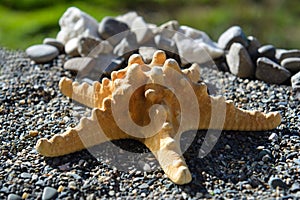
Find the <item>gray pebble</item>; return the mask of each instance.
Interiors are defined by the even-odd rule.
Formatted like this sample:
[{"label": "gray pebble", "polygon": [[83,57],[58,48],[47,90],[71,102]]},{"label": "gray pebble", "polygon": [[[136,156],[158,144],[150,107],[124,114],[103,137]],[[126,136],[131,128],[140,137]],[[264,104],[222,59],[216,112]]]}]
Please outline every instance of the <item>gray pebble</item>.
[{"label": "gray pebble", "polygon": [[170,52],[177,54],[178,54],[178,51],[177,46],[174,40],[164,37],[161,35],[156,35],[154,38],[155,43],[158,49],[159,49]]},{"label": "gray pebble", "polygon": [[230,70],[230,72],[242,78],[249,78],[254,76],[255,68],[253,63],[245,47],[239,43],[233,43],[230,48],[228,53],[226,56],[226,60]]},{"label": "gray pebble", "polygon": [[269,137],[268,139],[272,141],[277,141],[278,139],[278,135],[276,133],[272,133]]},{"label": "gray pebble", "polygon": [[286,157],[286,159],[292,159],[298,155],[298,152],[293,152],[289,153]]},{"label": "gray pebble", "polygon": [[258,50],[259,56],[262,57],[266,57],[270,59],[274,59],[275,58],[276,48],[272,45],[265,45],[261,46]]},{"label": "gray pebble", "polygon": [[54,38],[46,38],[43,40],[43,44],[51,45],[57,48],[60,53],[63,53],[64,51],[64,44]]},{"label": "gray pebble", "polygon": [[149,188],[149,185],[147,183],[143,183],[137,187],[140,189],[145,189]]},{"label": "gray pebble", "polygon": [[127,58],[131,55],[133,51],[137,51],[139,46],[137,42],[136,34],[132,32],[130,32],[127,36],[127,37],[121,40],[115,47],[113,51],[114,54],[118,56],[121,56]]},{"label": "gray pebble", "polygon": [[268,184],[272,187],[270,188],[277,189],[275,188],[279,187],[284,189],[287,188],[286,182],[285,184],[282,179],[277,177],[271,176],[268,182]]},{"label": "gray pebble", "polygon": [[247,38],[242,29],[240,26],[232,26],[223,33],[220,36],[218,40],[218,46],[223,49],[226,50],[227,50],[230,48],[231,44],[236,43],[240,43],[244,46],[246,47],[248,46],[248,42]]},{"label": "gray pebble", "polygon": [[111,43],[113,45],[117,44],[122,38],[126,37],[129,32],[129,28],[127,24],[111,17],[104,17],[101,21],[99,25],[98,31],[101,38],[106,40],[108,39]]},{"label": "gray pebble", "polygon": [[179,28],[180,27],[179,22],[175,20],[170,20],[172,21],[169,21],[163,24],[158,27],[159,33],[165,37],[170,38],[172,37]]},{"label": "gray pebble", "polygon": [[29,179],[33,176],[29,173],[24,172],[20,174],[20,177],[25,179]]},{"label": "gray pebble", "polygon": [[297,163],[295,164],[300,165],[300,159],[294,159],[294,163]]},{"label": "gray pebble", "polygon": [[296,182],[291,186],[290,191],[290,192],[295,193],[300,191],[300,183]]},{"label": "gray pebble", "polygon": [[66,61],[64,65],[64,68],[67,70],[74,71],[80,74],[80,75],[84,76],[89,73],[92,69],[96,67],[96,62],[94,58],[86,57],[75,57],[77,58],[72,58]]},{"label": "gray pebble", "polygon": [[20,200],[23,198],[18,195],[14,194],[9,194],[7,200]]},{"label": "gray pebble", "polygon": [[281,61],[281,65],[286,68],[292,72],[295,72],[296,73],[300,71],[300,57],[292,57],[284,59]]},{"label": "gray pebble", "polygon": [[291,79],[291,84],[294,91],[300,91],[300,72],[298,72],[298,73],[292,76]]},{"label": "gray pebble", "polygon": [[276,63],[269,59],[265,57],[262,57],[257,59],[257,66],[256,70],[255,75],[257,79],[262,80],[268,83],[279,84],[283,83],[284,82],[288,79],[290,78],[291,74],[288,70],[282,67]]},{"label": "gray pebble", "polygon": [[131,31],[135,33],[136,37],[136,39],[139,45],[143,45],[144,44],[150,40],[154,37],[154,35],[150,28],[149,29],[149,25],[145,22],[143,18],[139,16],[134,19],[131,25]]},{"label": "gray pebble", "polygon": [[57,197],[58,193],[56,189],[51,187],[45,187],[43,191],[42,198],[42,200],[46,200],[55,199]]},{"label": "gray pebble", "polygon": [[300,50],[296,49],[289,50],[281,49],[277,49],[276,51],[276,55],[275,55],[277,60],[280,62],[285,59],[287,58],[296,57],[300,57]]},{"label": "gray pebble", "polygon": [[257,38],[252,36],[248,36],[247,38],[248,40],[248,44],[249,44],[247,48],[248,52],[252,59],[252,60],[256,61],[256,60],[258,57],[258,50],[261,45]]},{"label": "gray pebble", "polygon": [[42,180],[38,180],[35,184],[35,185],[40,186],[44,186],[45,184],[46,183]]},{"label": "gray pebble", "polygon": [[101,42],[101,40],[97,38],[87,37],[80,37],[78,43],[78,53],[83,57],[88,56]]},{"label": "gray pebble", "polygon": [[53,46],[45,44],[41,44],[43,45],[35,45],[31,46],[26,49],[26,53],[30,59],[34,60],[37,63],[44,63],[52,61],[57,55],[58,57],[59,52],[57,48]]}]

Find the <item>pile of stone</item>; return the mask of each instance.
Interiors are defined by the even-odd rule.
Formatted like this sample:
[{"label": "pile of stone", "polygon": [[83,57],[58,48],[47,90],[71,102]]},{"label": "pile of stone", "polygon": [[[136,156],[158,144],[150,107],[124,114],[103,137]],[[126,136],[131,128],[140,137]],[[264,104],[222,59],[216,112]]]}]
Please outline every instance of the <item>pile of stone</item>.
[{"label": "pile of stone", "polygon": [[159,49],[166,50],[167,56],[177,60],[183,67],[195,62],[201,65],[216,66],[221,70],[230,72],[241,78],[255,78],[273,84],[290,84],[290,80],[293,88],[300,91],[300,50],[291,50],[277,49],[271,45],[261,45],[257,38],[250,36],[247,37],[240,26],[234,26],[225,31],[219,38],[217,42],[212,41],[206,33],[187,26],[181,25],[175,20],[169,21],[159,26],[152,24],[146,23],[143,18],[135,12],[131,12],[117,17],[105,17],[99,22],[88,14],[75,7],[68,8],[59,21],[61,30],[57,35],[56,39],[50,38],[46,38],[42,45],[36,45],[29,47],[26,51],[27,55],[33,60],[38,63],[43,63],[48,62],[55,58],[59,54],[64,53],[71,57],[64,65],[65,69],[77,72],[80,77],[87,77],[92,80],[99,79],[99,76],[109,76],[112,71],[126,66],[126,59],[133,53],[140,53],[146,62],[150,62],[153,52]]}]

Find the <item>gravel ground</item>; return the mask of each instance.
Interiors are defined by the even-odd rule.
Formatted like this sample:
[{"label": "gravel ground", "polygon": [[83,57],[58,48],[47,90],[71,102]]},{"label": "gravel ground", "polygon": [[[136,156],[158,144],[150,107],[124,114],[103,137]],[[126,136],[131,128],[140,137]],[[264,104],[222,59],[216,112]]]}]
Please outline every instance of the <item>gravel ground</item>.
[{"label": "gravel ground", "polygon": [[[267,111],[279,111],[283,118],[282,124],[275,130],[262,132],[240,132],[224,131],[213,150],[204,158],[197,156],[207,131],[199,131],[193,142],[184,155],[193,177],[193,181],[189,184],[181,186],[175,185],[166,177],[154,158],[143,145],[131,140],[118,141],[101,145],[103,151],[95,158],[86,150],[57,158],[46,158],[38,154],[34,148],[37,140],[43,137],[49,138],[55,134],[62,133],[66,128],[77,124],[79,115],[89,115],[90,110],[69,100],[60,93],[58,87],[58,82],[62,76],[74,78],[72,74],[62,68],[64,62],[66,58],[62,55],[51,63],[41,65],[33,64],[22,51],[9,51],[5,49],[0,49],[0,63],[1,67],[0,82],[0,139],[1,143],[0,172],[0,199],[51,199],[55,198],[66,199],[137,199],[147,198],[152,199],[197,199],[201,198],[224,199],[277,199],[295,199],[300,198],[300,132],[299,128],[300,108],[299,101],[295,99],[290,86],[268,84],[255,80],[246,80],[240,79],[228,73],[220,72],[213,69],[203,68],[202,73],[203,80],[209,84],[211,93],[219,93],[234,101],[237,106],[249,109],[257,109]],[[123,163],[129,170],[121,170],[115,161],[121,158],[132,162]],[[138,153],[127,155],[125,151],[133,151]],[[182,136],[183,141],[189,137],[187,133]],[[119,148],[110,148],[116,144]]]}]

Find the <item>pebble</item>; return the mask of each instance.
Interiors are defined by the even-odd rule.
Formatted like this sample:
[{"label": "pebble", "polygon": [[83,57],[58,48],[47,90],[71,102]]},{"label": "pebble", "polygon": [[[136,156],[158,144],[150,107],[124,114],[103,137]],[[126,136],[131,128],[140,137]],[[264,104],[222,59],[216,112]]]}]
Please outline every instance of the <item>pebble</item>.
[{"label": "pebble", "polygon": [[277,141],[278,139],[278,135],[276,133],[272,133],[269,137],[268,139],[272,141]]},{"label": "pebble", "polygon": [[177,30],[178,32],[178,30],[180,26],[178,21],[176,20],[172,20],[167,22],[166,22],[162,24],[158,27],[158,33],[164,37],[168,38],[172,38],[174,35]]},{"label": "pebble", "polygon": [[98,32],[98,24],[97,20],[92,17],[78,8],[76,7],[70,7],[63,13],[62,17],[59,20],[60,30],[56,37],[57,40],[66,45],[68,41],[74,38],[78,38],[81,36],[99,37]]},{"label": "pebble", "polygon": [[21,196],[14,194],[9,194],[7,200],[20,200],[23,198]]},{"label": "pebble", "polygon": [[255,60],[257,59],[259,55],[258,54],[258,50],[261,46],[260,42],[259,41],[256,37],[252,36],[249,36],[247,37],[248,41],[248,45],[247,49],[249,54],[253,61],[257,61]]},{"label": "pebble", "polygon": [[116,17],[116,19],[120,21],[126,23],[131,29],[133,21],[138,17],[138,14],[134,11],[130,11],[132,12],[128,12],[122,15]]},{"label": "pebble", "polygon": [[30,59],[31,59],[37,63],[46,63],[51,61],[56,57],[58,56],[59,52],[57,48],[53,46],[44,44],[40,44],[42,45],[35,45],[31,46],[26,49],[26,53]]},{"label": "pebble", "polygon": [[64,65],[64,69],[77,72],[80,76],[84,76],[88,74],[94,67],[95,69],[96,64],[96,60],[94,58],[86,57],[75,57],[77,58],[72,58],[66,61]]},{"label": "pebble", "polygon": [[284,59],[281,61],[281,65],[292,72],[296,73],[300,71],[300,57],[292,57]]},{"label": "pebble", "polygon": [[52,187],[47,186],[47,187],[44,188],[42,196],[42,200],[48,200],[57,198],[58,193],[56,189]]},{"label": "pebble", "polygon": [[24,172],[20,174],[20,177],[26,179],[31,179],[32,175],[29,173]]},{"label": "pebble", "polygon": [[149,188],[149,185],[147,183],[143,183],[137,187],[140,189],[145,189]]},{"label": "pebble", "polygon": [[145,63],[150,63],[152,59],[153,55],[158,49],[154,47],[143,46],[139,48],[139,53],[142,57]]},{"label": "pebble", "polygon": [[291,186],[290,191],[290,192],[295,193],[300,191],[300,183],[298,182],[296,182]]},{"label": "pebble", "polygon": [[129,32],[129,28],[127,24],[116,19],[111,17],[104,17],[101,21],[99,25],[98,31],[100,36],[102,39],[107,40],[113,45],[115,45],[125,37],[126,37]]},{"label": "pebble", "polygon": [[245,47],[249,46],[248,45],[248,40],[245,34],[240,26],[232,26],[223,33],[222,33],[218,39],[218,46],[223,49],[228,51],[231,45],[231,44],[236,43],[240,43]]},{"label": "pebble", "polygon": [[276,59],[280,62],[282,62],[284,59],[294,57],[298,57],[299,59],[300,55],[300,50],[296,49],[289,50],[281,49],[277,49],[276,52]]},{"label": "pebble", "polygon": [[259,56],[262,57],[266,57],[272,60],[275,58],[276,48],[272,45],[265,45],[261,46],[258,50]]},{"label": "pebble", "polygon": [[250,78],[254,76],[255,68],[255,67],[245,47],[239,43],[233,43],[230,48],[228,53],[226,56],[226,60],[229,67],[230,72],[235,75],[242,78]]},{"label": "pebble", "polygon": [[282,179],[277,177],[271,176],[268,182],[268,184],[272,187],[270,188],[277,189],[275,188],[279,187],[284,189],[287,188],[286,182],[285,184]]},{"label": "pebble", "polygon": [[138,51],[139,46],[137,41],[136,34],[132,32],[130,32],[127,36],[127,37],[121,40],[118,45],[115,46],[113,52],[115,55],[125,57],[123,58],[128,59],[132,52],[137,51]]},{"label": "pebble", "polygon": [[299,91],[300,93],[300,72],[298,72],[298,73],[292,76],[291,79],[291,84],[294,91]]},{"label": "pebble", "polygon": [[144,44],[154,37],[154,35],[150,28],[149,28],[147,24],[142,17],[139,16],[135,18],[131,25],[131,31],[135,33],[136,37],[136,40],[139,45],[143,45]]},{"label": "pebble", "polygon": [[291,74],[288,70],[282,67],[268,58],[264,57],[260,57],[257,61],[257,66],[255,74],[255,76],[257,79],[262,80],[268,83],[279,84],[283,83],[284,82],[288,79],[290,78]]},{"label": "pebble", "polygon": [[191,63],[196,63],[201,64],[209,62],[213,62],[213,58],[219,56],[221,52],[223,52],[220,48],[212,46],[200,40],[196,40],[184,35],[181,33],[174,33],[176,34],[172,37],[175,41],[181,61],[182,61],[182,65],[185,65]]},{"label": "pebble", "polygon": [[211,40],[211,39],[205,32],[186,26],[180,26],[173,38],[175,41],[179,50],[181,49],[179,44],[184,47],[187,46],[181,41],[180,40],[182,39],[190,41],[194,41],[194,43],[192,47],[196,49],[192,56],[196,58],[198,49],[202,49],[200,51],[206,51],[205,54],[207,55],[200,54],[198,54],[198,56],[200,55],[204,56],[208,55],[208,56],[212,57],[209,59],[216,59],[221,57],[224,55],[224,51],[220,48],[218,46],[215,42]]},{"label": "pebble", "polygon": [[177,46],[174,40],[164,37],[161,35],[156,35],[154,38],[155,44],[157,48],[158,49],[166,51],[171,52],[174,54],[178,54],[178,51]]},{"label": "pebble", "polygon": [[65,45],[65,52],[69,55],[74,57],[79,56],[78,47],[79,42],[79,38],[77,37],[75,38],[73,38],[68,41]]},{"label": "pebble", "polygon": [[46,38],[43,40],[43,44],[51,45],[57,48],[60,53],[63,53],[64,51],[64,44],[57,40],[58,39],[52,38]]},{"label": "pebble", "polygon": [[[90,54],[97,46],[97,48],[101,48],[103,47],[98,47],[99,44],[100,46],[101,40],[97,38],[87,37],[80,37],[78,41],[78,45],[77,50],[81,57],[85,57],[90,55]],[[95,55],[94,53],[93,57]]]},{"label": "pebble", "polygon": [[29,136],[34,137],[36,137],[37,136],[39,132],[36,130],[33,130],[29,131]]}]

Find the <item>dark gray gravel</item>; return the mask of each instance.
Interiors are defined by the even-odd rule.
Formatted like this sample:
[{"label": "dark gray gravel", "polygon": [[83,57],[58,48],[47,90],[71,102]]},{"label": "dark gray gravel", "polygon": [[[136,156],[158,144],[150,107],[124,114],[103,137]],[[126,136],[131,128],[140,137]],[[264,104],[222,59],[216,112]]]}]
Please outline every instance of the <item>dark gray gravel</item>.
[{"label": "dark gray gravel", "polygon": [[[300,172],[300,135],[299,131],[300,111],[299,101],[294,97],[290,86],[267,84],[257,80],[240,79],[230,74],[206,68],[202,69],[203,80],[209,84],[210,94],[219,93],[234,101],[237,106],[248,109],[257,109],[267,111],[280,111],[283,117],[282,124],[275,130],[263,132],[235,132],[229,131],[223,132],[213,150],[205,158],[199,158],[199,151],[207,131],[199,131],[191,146],[184,155],[192,173],[193,181],[189,184],[182,186],[175,185],[166,177],[155,161],[152,155],[142,159],[142,152],[148,152],[144,146],[134,141],[117,141],[113,143],[119,146],[118,151],[115,155],[111,149],[112,143],[100,145],[105,151],[101,152],[97,159],[86,150],[57,158],[45,158],[39,155],[34,148],[36,141],[43,136],[49,138],[54,134],[62,133],[66,128],[77,124],[79,114],[88,115],[90,110],[70,101],[58,91],[58,81],[64,76],[75,78],[72,74],[62,68],[64,62],[66,58],[62,55],[51,63],[43,64],[34,64],[20,51],[10,51],[0,48],[0,63],[1,67],[0,82],[0,139],[1,143],[0,172],[0,199],[16,199],[20,197],[30,199],[48,199],[56,196],[60,199],[124,199],[148,198],[152,199],[197,199],[202,198],[225,199],[269,199],[276,198],[285,199],[300,198],[299,176]],[[128,171],[121,171],[114,162],[125,155],[124,150],[136,151],[141,153],[124,160],[133,160],[145,170],[140,169],[128,161]],[[189,134],[185,133],[181,140],[186,140]]]}]

